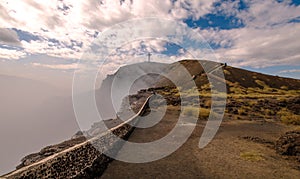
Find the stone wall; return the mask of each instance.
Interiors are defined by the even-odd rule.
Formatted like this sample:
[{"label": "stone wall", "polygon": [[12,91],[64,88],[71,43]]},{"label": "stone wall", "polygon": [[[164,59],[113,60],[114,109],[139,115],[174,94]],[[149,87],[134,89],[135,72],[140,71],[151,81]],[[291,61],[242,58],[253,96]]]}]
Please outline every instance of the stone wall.
[{"label": "stone wall", "polygon": [[122,145],[122,140],[114,136],[117,136],[124,139],[128,138],[131,133],[134,129],[134,127],[126,123],[129,122],[134,123],[139,120],[139,116],[143,115],[148,107],[148,103],[151,96],[148,97],[138,113],[133,117],[125,122],[111,129],[111,132],[106,132],[99,135],[80,144],[78,144],[61,152],[57,153],[31,165],[21,168],[3,176],[3,178],[93,178],[101,175],[106,168],[108,164],[112,159],[106,156],[103,152],[109,152],[110,156],[116,155]]}]

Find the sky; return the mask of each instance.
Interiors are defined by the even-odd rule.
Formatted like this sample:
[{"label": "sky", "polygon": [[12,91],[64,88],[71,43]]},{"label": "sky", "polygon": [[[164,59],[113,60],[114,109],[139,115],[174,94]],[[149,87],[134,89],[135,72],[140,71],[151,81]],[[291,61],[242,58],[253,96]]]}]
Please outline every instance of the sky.
[{"label": "sky", "polygon": [[[92,43],[106,31],[115,25],[130,20],[151,17],[175,21],[200,34],[213,50],[217,60],[233,66],[269,74],[300,79],[300,0],[294,0],[206,0],[149,0],[145,1],[137,0],[45,0],[41,1],[29,0],[8,1],[0,0],[0,74],[19,76],[46,81],[60,87],[68,89],[72,83],[73,72],[79,68],[77,64]],[[111,58],[110,66],[119,66],[119,60],[131,61],[128,55],[135,56],[151,52],[170,57],[175,56],[185,58],[178,53],[181,49],[180,43],[176,44],[169,42],[163,42],[156,39],[136,42],[125,45],[127,49],[125,56],[124,51],[120,50],[115,54],[119,59]],[[196,57],[201,56],[202,49],[184,49],[193,53]]]}]

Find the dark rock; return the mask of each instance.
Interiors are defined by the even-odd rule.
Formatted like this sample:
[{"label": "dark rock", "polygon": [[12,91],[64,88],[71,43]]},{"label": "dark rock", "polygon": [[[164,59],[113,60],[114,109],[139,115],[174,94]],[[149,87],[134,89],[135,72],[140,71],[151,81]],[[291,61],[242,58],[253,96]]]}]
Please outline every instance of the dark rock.
[{"label": "dark rock", "polygon": [[266,144],[271,147],[272,146],[274,146],[274,142],[269,140],[264,139],[256,136],[245,136],[240,138],[257,143],[264,144]]},{"label": "dark rock", "polygon": [[283,135],[276,141],[275,148],[277,152],[278,153],[282,155],[293,156],[300,156],[300,131],[290,131]]},{"label": "dark rock", "polygon": [[300,115],[300,97],[297,97],[293,98],[289,100],[288,101],[286,105],[289,110],[290,110],[295,114]]},{"label": "dark rock", "polygon": [[20,163],[17,167],[16,165],[16,169],[22,168],[22,167],[30,165],[43,159],[54,154],[64,150],[77,144],[84,142],[87,139],[83,136],[76,136],[78,137],[74,138],[71,139],[58,144],[45,147],[46,148],[41,149],[41,151],[37,153],[30,154],[21,159],[21,165]]}]

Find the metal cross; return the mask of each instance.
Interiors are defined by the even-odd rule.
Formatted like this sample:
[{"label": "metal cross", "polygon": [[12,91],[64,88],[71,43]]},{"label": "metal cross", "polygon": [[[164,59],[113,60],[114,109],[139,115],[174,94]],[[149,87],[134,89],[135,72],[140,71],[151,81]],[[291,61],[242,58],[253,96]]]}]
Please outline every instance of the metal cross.
[{"label": "metal cross", "polygon": [[148,62],[150,62],[150,56],[152,55],[149,51],[148,56]]}]

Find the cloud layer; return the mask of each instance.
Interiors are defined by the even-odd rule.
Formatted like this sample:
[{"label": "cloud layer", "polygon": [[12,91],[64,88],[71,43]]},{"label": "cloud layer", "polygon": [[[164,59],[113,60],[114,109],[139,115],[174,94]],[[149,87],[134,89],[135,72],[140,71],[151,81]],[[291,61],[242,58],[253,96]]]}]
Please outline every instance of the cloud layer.
[{"label": "cloud layer", "polygon": [[[280,1],[272,0],[268,1],[258,0],[229,1],[209,0],[190,0],[161,1],[151,0],[144,1],[130,0],[112,0],[108,1],[82,0],[75,1],[69,0],[61,0],[55,1],[47,0],[41,1],[23,0],[21,1],[1,1],[0,6],[1,11],[0,22],[1,26],[0,33],[0,58],[5,60],[20,59],[33,54],[40,54],[72,60],[69,67],[73,70],[74,59],[80,59],[82,55],[98,35],[115,24],[135,18],[152,17],[165,18],[184,23],[188,21],[192,24],[199,34],[203,36],[212,47],[220,61],[225,61],[235,66],[260,68],[269,66],[286,65],[298,65],[300,60],[300,44],[298,40],[300,36],[300,12],[300,7],[289,0]],[[135,43],[132,50],[138,54],[137,49],[148,48],[158,52],[165,50],[167,44],[150,41],[147,43]],[[225,21],[236,26],[229,28],[223,28]],[[201,55],[201,49],[185,49]],[[213,25],[204,26],[200,22],[204,20]],[[62,69],[59,63],[57,69]],[[53,65],[48,67],[55,68]]]}]

